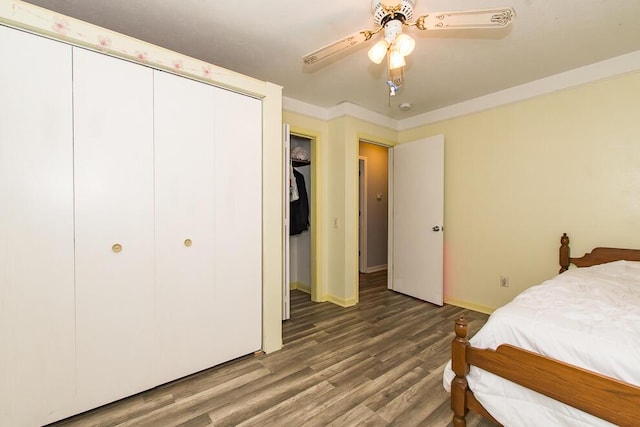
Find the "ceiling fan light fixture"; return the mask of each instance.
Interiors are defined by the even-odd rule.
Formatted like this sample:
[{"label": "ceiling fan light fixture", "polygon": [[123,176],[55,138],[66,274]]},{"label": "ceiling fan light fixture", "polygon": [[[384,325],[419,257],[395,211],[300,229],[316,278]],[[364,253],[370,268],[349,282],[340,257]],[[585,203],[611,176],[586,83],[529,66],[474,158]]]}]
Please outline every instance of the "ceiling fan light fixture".
[{"label": "ceiling fan light fixture", "polygon": [[403,67],[406,65],[406,61],[405,61],[404,57],[397,48],[394,47],[394,48],[389,51],[389,69],[391,70]]},{"label": "ceiling fan light fixture", "polygon": [[370,60],[376,64],[380,64],[385,57],[387,53],[389,46],[388,42],[384,38],[375,44],[368,52],[368,56]]},{"label": "ceiling fan light fixture", "polygon": [[389,19],[401,18],[403,22],[411,19],[413,15],[413,10],[416,0],[372,0],[371,6],[371,10],[374,17],[374,23],[379,26],[384,26]]},{"label": "ceiling fan light fixture", "polygon": [[384,26],[385,35],[385,39],[389,44],[393,43],[396,39],[402,32],[403,28],[403,23],[399,20],[395,19],[387,22]]},{"label": "ceiling fan light fixture", "polygon": [[404,56],[406,56],[413,52],[415,45],[415,40],[411,37],[403,33],[404,34],[399,34],[396,38],[395,43],[395,47],[396,45],[398,51]]},{"label": "ceiling fan light fixture", "polygon": [[330,44],[303,57],[303,62],[308,65],[323,60],[361,43],[371,40],[373,36],[384,30],[384,39],[377,42],[368,52],[368,57],[376,64],[380,64],[386,55],[387,63],[387,83],[390,96],[394,96],[404,83],[406,62],[405,57],[409,55],[414,51],[416,43],[413,38],[402,33],[405,27],[428,31],[492,28],[502,28],[510,24],[516,16],[514,8],[500,8],[463,10],[444,12],[433,12],[422,15],[412,22],[416,0],[370,0],[373,17],[376,28],[372,30],[363,30]]}]

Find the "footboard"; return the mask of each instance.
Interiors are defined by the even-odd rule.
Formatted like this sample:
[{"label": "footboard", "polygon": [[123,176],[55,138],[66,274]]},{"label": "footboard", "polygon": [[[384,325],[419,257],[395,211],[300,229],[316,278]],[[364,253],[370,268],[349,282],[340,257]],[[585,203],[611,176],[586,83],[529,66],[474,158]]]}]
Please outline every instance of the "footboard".
[{"label": "footboard", "polygon": [[487,371],[600,418],[621,426],[637,425],[640,415],[640,388],[606,376],[583,369],[509,345],[501,345],[495,350],[473,348],[467,340],[468,327],[463,315],[455,323],[455,337],[452,343],[452,369],[456,375],[451,386],[451,406],[454,413],[453,424],[456,427],[466,426],[465,416],[469,410],[476,412],[499,424],[477,400],[468,386],[466,376],[471,365]]}]

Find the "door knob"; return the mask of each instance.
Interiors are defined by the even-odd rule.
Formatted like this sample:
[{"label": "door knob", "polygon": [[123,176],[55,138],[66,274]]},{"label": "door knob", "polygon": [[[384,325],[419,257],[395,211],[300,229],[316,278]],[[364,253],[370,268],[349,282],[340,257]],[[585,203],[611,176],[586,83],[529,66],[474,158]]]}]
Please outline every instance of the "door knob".
[{"label": "door knob", "polygon": [[431,228],[433,229],[432,230],[435,232],[437,232],[441,230],[439,226],[435,226]]},{"label": "door knob", "polygon": [[113,245],[112,246],[112,250],[114,253],[118,253],[122,251],[122,245],[117,243]]},{"label": "door knob", "polygon": [[187,239],[184,241],[184,245],[187,247],[190,247],[192,245],[192,241],[191,239]]}]

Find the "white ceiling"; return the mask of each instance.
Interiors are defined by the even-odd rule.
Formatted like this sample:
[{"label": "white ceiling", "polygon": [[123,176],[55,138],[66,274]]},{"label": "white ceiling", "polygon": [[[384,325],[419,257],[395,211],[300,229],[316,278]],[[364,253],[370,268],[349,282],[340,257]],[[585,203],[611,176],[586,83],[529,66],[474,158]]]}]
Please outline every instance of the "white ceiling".
[{"label": "white ceiling", "polygon": [[[518,14],[512,25],[504,29],[462,30],[431,32],[417,30],[414,26],[405,30],[416,40],[416,48],[407,61],[406,82],[398,95],[390,98],[385,84],[386,74],[385,66],[372,64],[367,57],[367,50],[381,33],[368,42],[313,67],[304,66],[301,59],[306,54],[343,37],[363,29],[374,29],[370,0],[228,0],[29,0],[29,2],[259,79],[283,85],[284,96],[325,108],[329,108],[346,101],[395,119],[407,118],[627,53],[640,50],[640,0],[417,0],[414,17],[430,12],[512,6]],[[398,104],[410,102],[414,108],[407,112],[399,111]]]}]

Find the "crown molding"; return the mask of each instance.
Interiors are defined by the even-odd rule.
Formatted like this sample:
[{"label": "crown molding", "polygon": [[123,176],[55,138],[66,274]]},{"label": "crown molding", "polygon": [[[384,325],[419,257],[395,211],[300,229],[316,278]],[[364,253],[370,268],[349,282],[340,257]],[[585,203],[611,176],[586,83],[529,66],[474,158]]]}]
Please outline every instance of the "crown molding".
[{"label": "crown molding", "polygon": [[360,119],[381,126],[395,130],[397,130],[398,124],[397,120],[381,114],[372,111],[352,103],[345,101],[329,109],[329,117],[332,119],[347,116]]},{"label": "crown molding", "polygon": [[364,120],[397,131],[402,131],[470,114],[556,92],[640,71],[640,50],[633,52],[524,84],[449,106],[400,120],[393,119],[348,102],[344,102],[329,108],[323,108],[283,96],[283,109],[327,121],[344,116],[348,116]]},{"label": "crown molding", "polygon": [[328,109],[321,107],[308,103],[291,98],[283,96],[282,100],[283,104],[283,110],[289,111],[295,113],[307,116],[321,120],[326,121],[330,120],[329,111]]},{"label": "crown molding", "polygon": [[589,65],[500,91],[450,106],[435,110],[400,121],[398,130],[402,131],[421,126],[466,115],[556,92],[616,77],[625,74],[636,72],[640,71],[640,50]]},{"label": "crown molding", "polygon": [[321,107],[291,98],[283,96],[283,109],[289,111],[322,120],[327,121],[346,116],[356,118],[378,125],[392,129],[397,131],[398,121],[389,117],[380,114],[346,101],[340,103],[332,107],[326,108]]}]

